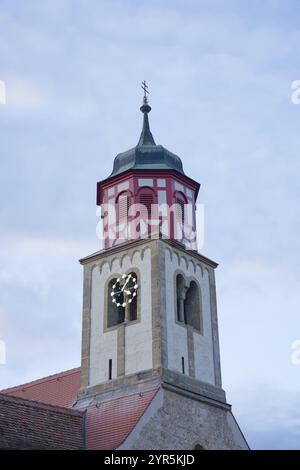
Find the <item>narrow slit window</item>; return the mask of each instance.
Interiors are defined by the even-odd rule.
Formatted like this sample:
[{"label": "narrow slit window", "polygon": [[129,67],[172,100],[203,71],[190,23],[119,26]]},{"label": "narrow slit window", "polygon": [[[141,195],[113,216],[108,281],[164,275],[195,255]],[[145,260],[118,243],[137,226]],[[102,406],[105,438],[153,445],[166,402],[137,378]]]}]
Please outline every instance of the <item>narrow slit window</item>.
[{"label": "narrow slit window", "polygon": [[184,357],[181,358],[182,368],[182,374],[185,374],[185,364]]},{"label": "narrow slit window", "polygon": [[109,359],[108,370],[108,379],[111,380],[112,380],[112,359]]},{"label": "narrow slit window", "polygon": [[176,290],[177,310],[177,320],[183,323],[185,322],[184,308],[185,294],[185,288],[184,277],[180,274],[179,273],[176,277]]}]

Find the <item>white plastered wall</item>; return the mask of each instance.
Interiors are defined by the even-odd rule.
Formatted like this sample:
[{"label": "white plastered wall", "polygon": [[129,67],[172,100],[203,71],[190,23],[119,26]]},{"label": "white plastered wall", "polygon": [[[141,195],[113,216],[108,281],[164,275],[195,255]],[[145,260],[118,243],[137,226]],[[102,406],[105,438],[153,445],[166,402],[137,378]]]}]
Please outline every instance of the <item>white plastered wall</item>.
[{"label": "white plastered wall", "polygon": [[[151,294],[152,290],[151,281],[151,251],[148,247],[143,253],[143,260],[141,260],[141,252],[135,252],[132,265],[138,268],[140,272],[139,289],[141,312],[141,321],[126,327],[125,334],[125,375],[135,373],[139,371],[151,369],[152,367],[152,303]],[[132,266],[128,264],[127,270]]]},{"label": "white plastered wall", "polygon": [[[166,249],[165,254],[166,297],[167,335],[168,361],[167,367],[171,370],[182,372],[181,358],[185,357],[185,364],[188,364],[188,352],[187,329],[176,322],[176,291],[175,272],[180,270],[186,278],[193,278],[197,280],[201,290],[202,302],[203,328],[203,335],[195,331],[193,332],[194,346],[195,374],[195,378],[214,385],[215,384],[214,363],[211,318],[210,296],[209,275],[208,270],[196,262],[189,261],[188,256],[184,257],[174,253],[171,254],[171,249]],[[188,373],[187,367],[185,372]]]},{"label": "white plastered wall", "polygon": [[99,262],[93,267],[91,285],[91,326],[90,349],[90,386],[104,382],[108,380],[108,367],[109,359],[112,359],[112,378],[117,378],[117,351],[118,345],[117,340],[118,334],[117,327],[104,332],[104,317],[106,296],[104,291],[107,285],[107,281],[112,275],[117,274],[119,275],[137,269],[140,275],[138,293],[141,297],[141,310],[140,321],[130,324],[125,327],[125,375],[134,373],[152,368],[152,332],[151,277],[151,251],[150,248],[136,250],[131,258],[124,253],[115,258],[110,263],[106,262]]}]

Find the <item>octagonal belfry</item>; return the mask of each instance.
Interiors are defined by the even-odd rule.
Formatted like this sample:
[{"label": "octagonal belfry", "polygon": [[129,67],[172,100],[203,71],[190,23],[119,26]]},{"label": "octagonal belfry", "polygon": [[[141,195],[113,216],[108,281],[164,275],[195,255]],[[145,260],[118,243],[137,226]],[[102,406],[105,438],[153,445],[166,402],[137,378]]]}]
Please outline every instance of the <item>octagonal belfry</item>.
[{"label": "octagonal belfry", "polygon": [[103,229],[103,236],[105,248],[143,238],[162,238],[176,240],[182,243],[190,249],[197,250],[196,229],[196,216],[195,207],[200,184],[184,174],[182,163],[180,158],[160,145],[156,145],[149,126],[148,113],[152,110],[144,96],[144,102],[140,109],[143,114],[143,126],[139,142],[134,148],[119,154],[115,157],[112,174],[106,179],[97,184],[97,204],[102,207]]}]

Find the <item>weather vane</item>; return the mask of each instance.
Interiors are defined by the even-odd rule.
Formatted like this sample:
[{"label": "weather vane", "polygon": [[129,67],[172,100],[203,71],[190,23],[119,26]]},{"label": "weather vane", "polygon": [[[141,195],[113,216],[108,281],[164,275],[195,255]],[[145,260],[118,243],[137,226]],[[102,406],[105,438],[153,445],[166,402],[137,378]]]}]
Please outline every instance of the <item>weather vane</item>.
[{"label": "weather vane", "polygon": [[145,79],[142,83],[141,87],[144,91],[144,103],[146,104],[148,103],[147,94],[149,94],[148,88],[148,84],[147,86]]}]

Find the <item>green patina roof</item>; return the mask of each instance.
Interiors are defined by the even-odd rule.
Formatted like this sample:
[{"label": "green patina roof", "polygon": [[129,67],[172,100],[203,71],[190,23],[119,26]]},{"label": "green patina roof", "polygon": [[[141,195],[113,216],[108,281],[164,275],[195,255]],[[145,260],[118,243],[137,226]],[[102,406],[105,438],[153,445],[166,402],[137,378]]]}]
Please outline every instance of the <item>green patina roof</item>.
[{"label": "green patina roof", "polygon": [[175,170],[184,175],[181,159],[179,157],[160,145],[156,145],[149,127],[148,113],[152,110],[146,99],[140,109],[144,115],[143,120],[143,127],[138,144],[134,148],[119,154],[115,157],[112,174],[109,176],[114,176],[131,169],[150,169]]}]

